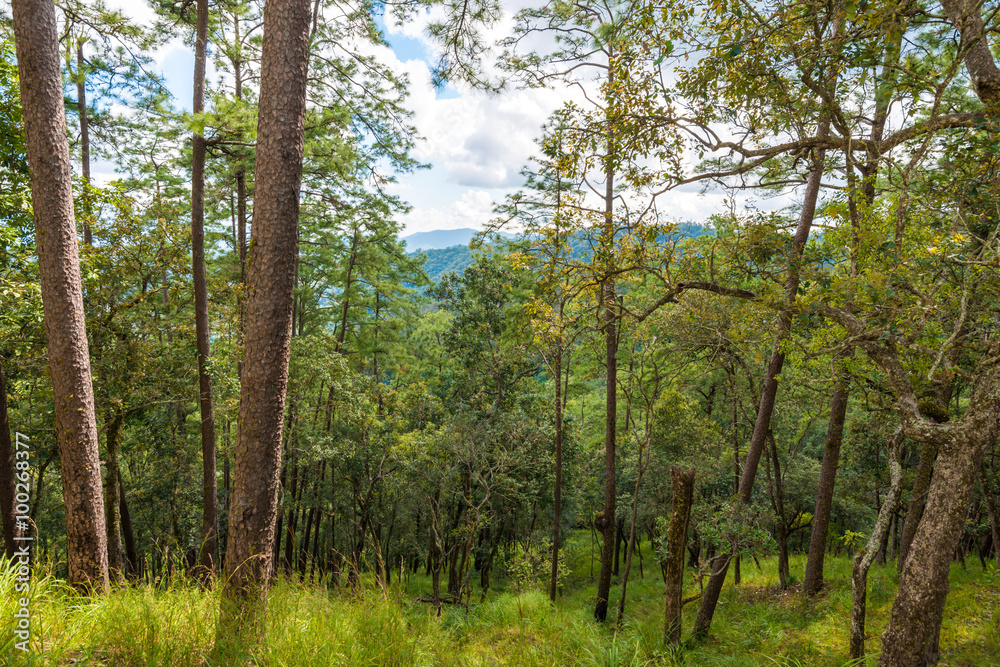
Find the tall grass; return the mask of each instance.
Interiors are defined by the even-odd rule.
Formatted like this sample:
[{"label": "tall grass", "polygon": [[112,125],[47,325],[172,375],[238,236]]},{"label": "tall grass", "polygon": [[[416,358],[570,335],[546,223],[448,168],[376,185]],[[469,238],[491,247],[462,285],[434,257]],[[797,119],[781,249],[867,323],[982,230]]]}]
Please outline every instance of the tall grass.
[{"label": "tall grass", "polygon": [[[762,561],[763,571],[745,563],[741,587],[726,586],[708,641],[665,648],[661,642],[663,623],[662,582],[647,560],[645,578],[631,581],[626,616],[620,628],[593,622],[594,586],[589,580],[589,543],[585,536],[570,543],[574,572],[560,598],[554,605],[540,589],[518,594],[500,587],[479,604],[445,607],[440,617],[435,606],[414,600],[429,593],[430,580],[414,574],[386,591],[370,585],[360,597],[280,578],[274,585],[269,598],[266,646],[255,652],[213,655],[220,594],[183,577],[117,588],[106,596],[81,597],[55,577],[36,571],[31,588],[32,636],[29,654],[14,650],[12,631],[17,598],[12,568],[0,569],[0,665],[89,665],[107,667],[258,665],[263,667],[392,666],[534,666],[575,665],[609,667],[671,666],[768,667],[842,666],[848,664],[846,650],[850,602],[849,559],[828,558],[826,592],[814,600],[806,600],[799,591],[778,592],[775,561]],[[945,665],[994,666],[1000,651],[1000,577],[970,565],[969,571],[953,567],[950,592],[941,639]],[[872,568],[868,610],[869,652],[877,657],[880,633],[884,629],[898,580],[892,565]],[[693,603],[684,612],[684,629],[689,632],[696,609]],[[803,557],[792,558],[792,571],[804,568]]]}]

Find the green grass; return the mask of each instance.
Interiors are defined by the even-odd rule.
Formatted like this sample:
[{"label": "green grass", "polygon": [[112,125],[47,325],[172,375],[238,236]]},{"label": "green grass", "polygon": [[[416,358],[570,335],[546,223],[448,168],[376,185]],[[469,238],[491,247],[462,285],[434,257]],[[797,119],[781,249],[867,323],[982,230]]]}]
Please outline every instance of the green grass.
[{"label": "green grass", "polygon": [[[413,599],[430,593],[430,580],[417,574],[385,593],[371,586],[358,598],[281,579],[272,589],[268,610],[267,647],[248,660],[212,655],[219,600],[218,591],[204,591],[187,579],[118,588],[105,597],[80,598],[61,581],[36,574],[32,590],[32,651],[27,654],[14,650],[11,630],[16,597],[12,573],[0,570],[0,665],[205,666],[228,664],[297,667],[353,665],[476,666],[586,665],[606,667],[652,665],[763,666],[846,666],[850,604],[849,559],[827,558],[827,591],[815,600],[806,600],[798,591],[778,592],[775,560],[762,560],[762,572],[752,563],[743,563],[743,581],[738,588],[729,584],[722,595],[709,640],[670,651],[661,645],[663,602],[659,571],[647,557],[642,580],[634,563],[625,622],[620,630],[593,622],[594,586],[590,579],[589,535],[576,533],[567,548],[573,570],[563,594],[554,606],[539,589],[517,595],[501,586],[478,605],[478,590],[469,609],[447,606],[439,619],[433,606]],[[1000,653],[1000,578],[970,562],[968,570],[954,566],[942,635],[942,666],[994,666]],[[873,567],[869,579],[868,651],[876,656],[898,582],[894,567]],[[684,617],[685,638],[696,613],[696,603],[687,606]],[[792,557],[792,572],[802,574],[804,556]],[[620,587],[613,586],[610,617],[616,613]]]}]

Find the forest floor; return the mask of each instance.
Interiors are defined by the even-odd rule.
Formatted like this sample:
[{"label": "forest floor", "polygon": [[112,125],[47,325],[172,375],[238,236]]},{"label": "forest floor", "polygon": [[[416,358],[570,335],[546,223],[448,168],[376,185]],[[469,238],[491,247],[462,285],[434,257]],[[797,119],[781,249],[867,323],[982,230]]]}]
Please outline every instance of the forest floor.
[{"label": "forest floor", "polygon": [[[796,582],[788,592],[778,590],[775,558],[761,560],[762,569],[744,561],[741,586],[733,588],[731,573],[707,641],[670,652],[662,647],[663,614],[662,581],[646,544],[643,578],[634,562],[624,624],[616,632],[611,622],[600,626],[591,619],[596,589],[590,578],[590,538],[586,532],[574,534],[566,547],[572,570],[555,605],[538,589],[518,594],[500,585],[481,603],[476,589],[469,608],[446,605],[440,618],[434,606],[414,599],[430,595],[430,579],[416,574],[383,592],[371,583],[360,598],[281,578],[273,588],[269,602],[267,650],[249,664],[273,667],[400,665],[526,666],[585,665],[608,667],[649,665],[738,666],[775,665],[804,667],[846,665],[851,597],[848,557],[827,557],[827,590],[814,600],[805,600]],[[219,600],[217,591],[204,591],[187,579],[117,588],[107,596],[87,600],[74,595],[62,582],[50,576],[34,580],[32,596],[32,650],[28,655],[14,649],[11,631],[15,598],[12,574],[0,575],[0,665],[47,665],[208,667],[233,662],[210,658]],[[966,568],[954,564],[941,639],[943,666],[986,666],[1000,664],[1000,577],[992,567],[982,570],[978,559],[969,559]],[[898,581],[893,564],[873,567],[869,576],[868,651],[877,654]],[[608,618],[615,618],[621,589],[616,577]],[[684,637],[688,637],[697,602],[684,609]],[[792,577],[804,572],[804,556],[792,556]]]}]

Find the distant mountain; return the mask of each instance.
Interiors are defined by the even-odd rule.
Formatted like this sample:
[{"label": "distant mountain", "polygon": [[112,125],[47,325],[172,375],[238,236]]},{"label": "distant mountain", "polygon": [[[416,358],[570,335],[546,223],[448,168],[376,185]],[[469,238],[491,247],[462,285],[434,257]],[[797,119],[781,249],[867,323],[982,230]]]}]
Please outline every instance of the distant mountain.
[{"label": "distant mountain", "polygon": [[[466,247],[478,231],[470,228],[461,228],[448,230],[435,230],[427,232],[418,232],[401,238],[407,245],[407,252],[412,253],[422,250],[434,250],[447,249],[458,245]],[[514,234],[500,233],[505,237],[512,238]]]},{"label": "distant mountain", "polygon": [[[473,263],[473,253],[466,244],[439,249],[433,249],[421,251],[427,258],[424,269],[428,276],[436,284],[444,274],[454,271],[459,272]],[[409,253],[413,256],[418,253]]]},{"label": "distant mountain", "polygon": [[[445,273],[452,271],[459,272],[473,263],[475,251],[469,249],[468,242],[477,231],[468,228],[455,230],[438,230],[413,234],[402,239],[408,241],[407,250],[409,255],[424,254],[427,258],[423,269],[436,284]],[[686,222],[678,225],[675,236],[681,238],[688,238],[714,233],[712,228],[694,223]],[[570,240],[574,253],[581,257],[587,257],[590,251],[587,242],[581,237],[576,237]],[[445,239],[450,234],[454,234],[462,240],[449,246],[433,246],[433,239]],[[423,250],[417,251],[413,242],[426,244]],[[514,234],[502,233],[506,238],[516,238]]]}]

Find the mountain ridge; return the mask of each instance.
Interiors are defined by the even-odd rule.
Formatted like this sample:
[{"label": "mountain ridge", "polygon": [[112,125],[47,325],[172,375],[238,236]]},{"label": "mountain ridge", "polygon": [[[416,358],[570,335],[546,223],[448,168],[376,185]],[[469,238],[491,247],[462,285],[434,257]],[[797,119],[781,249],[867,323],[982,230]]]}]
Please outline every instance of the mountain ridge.
[{"label": "mountain ridge", "polygon": [[[447,249],[460,245],[467,246],[474,236],[481,231],[470,228],[459,228],[457,229],[434,230],[423,232],[416,232],[399,238],[406,243],[407,252],[411,254],[418,251]],[[502,237],[512,238],[517,235],[501,232]]]}]

